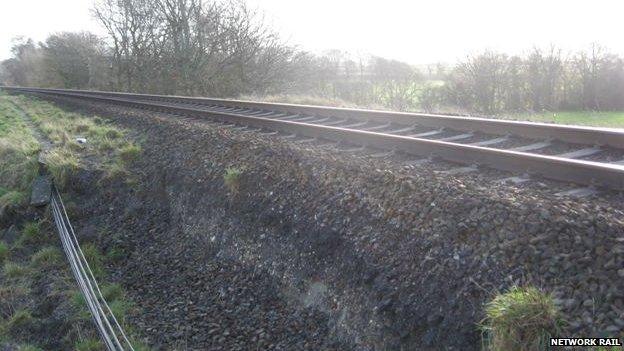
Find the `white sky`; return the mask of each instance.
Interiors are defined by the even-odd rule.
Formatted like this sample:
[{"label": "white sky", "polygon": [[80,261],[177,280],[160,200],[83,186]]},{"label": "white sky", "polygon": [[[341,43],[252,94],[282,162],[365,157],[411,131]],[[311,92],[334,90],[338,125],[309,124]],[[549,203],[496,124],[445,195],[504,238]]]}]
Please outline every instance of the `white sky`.
[{"label": "white sky", "polygon": [[[487,48],[512,53],[520,53],[529,49],[534,45],[546,46],[552,43],[565,49],[587,48],[591,42],[598,42],[616,53],[624,54],[624,1],[620,0],[513,0],[435,0],[423,1],[411,0],[247,0],[250,5],[264,11],[266,17],[289,43],[317,52],[327,49],[337,49],[373,54],[414,63],[453,62],[468,54],[481,51]],[[50,32],[88,30],[102,34],[101,30],[90,14],[91,0],[1,0],[0,5],[0,59],[9,58],[11,38],[20,35],[43,41]]]}]

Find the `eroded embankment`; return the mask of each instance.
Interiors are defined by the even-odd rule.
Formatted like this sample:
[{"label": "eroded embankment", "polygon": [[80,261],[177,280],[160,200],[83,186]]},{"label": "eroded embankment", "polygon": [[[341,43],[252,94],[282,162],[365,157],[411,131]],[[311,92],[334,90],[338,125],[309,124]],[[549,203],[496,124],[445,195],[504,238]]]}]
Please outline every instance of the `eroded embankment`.
[{"label": "eroded embankment", "polygon": [[118,237],[132,254],[119,274],[143,311],[134,320],[154,345],[218,349],[274,348],[281,349],[343,349],[352,346],[362,349],[479,349],[481,336],[477,325],[483,316],[483,304],[496,293],[514,285],[534,285],[554,294],[567,322],[564,336],[621,335],[624,327],[624,223],[619,199],[565,200],[554,198],[549,190],[525,189],[493,183],[491,178],[477,174],[456,176],[440,175],[425,169],[407,171],[391,161],[361,158],[252,133],[239,132],[163,115],[90,105],[121,125],[145,136],[144,153],[138,165],[142,185],[132,195],[111,188],[107,196],[83,205],[82,232],[101,221],[123,233]]}]

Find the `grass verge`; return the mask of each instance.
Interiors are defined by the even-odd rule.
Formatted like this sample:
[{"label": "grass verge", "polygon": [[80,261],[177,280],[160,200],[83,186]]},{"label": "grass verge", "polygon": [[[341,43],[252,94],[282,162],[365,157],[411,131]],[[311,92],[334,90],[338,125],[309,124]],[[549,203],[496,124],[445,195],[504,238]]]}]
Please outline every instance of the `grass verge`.
[{"label": "grass verge", "polygon": [[0,215],[10,208],[18,206],[26,201],[30,190],[30,186],[38,171],[37,154],[39,150],[39,145],[25,121],[20,117],[19,113],[7,99],[6,95],[0,95]]},{"label": "grass verge", "polygon": [[612,112],[606,111],[602,112],[594,111],[559,111],[555,112],[545,111],[546,112],[536,113],[512,114],[509,116],[514,119],[538,122],[552,123],[570,125],[579,125],[601,127],[624,128],[624,111],[618,111]]},{"label": "grass verge", "polygon": [[101,170],[110,178],[119,176],[128,177],[127,167],[139,157],[141,152],[141,147],[129,139],[124,131],[96,116],[87,117],[79,113],[67,111],[52,103],[28,96],[12,96],[2,95],[0,100],[4,100],[5,104],[16,104],[23,110],[16,113],[26,113],[34,124],[54,146],[45,156],[46,163],[57,184],[63,188],[72,176],[82,168]]}]

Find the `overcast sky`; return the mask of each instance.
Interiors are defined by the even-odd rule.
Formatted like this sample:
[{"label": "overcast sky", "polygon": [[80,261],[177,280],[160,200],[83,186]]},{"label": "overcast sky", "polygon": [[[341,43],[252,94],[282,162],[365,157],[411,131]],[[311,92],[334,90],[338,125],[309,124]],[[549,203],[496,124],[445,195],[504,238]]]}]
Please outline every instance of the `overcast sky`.
[{"label": "overcast sky", "polygon": [[[589,1],[567,0],[432,0],[428,1],[404,0],[248,0],[249,4],[263,11],[267,19],[289,43],[317,52],[333,48],[378,55],[414,63],[453,62],[468,54],[490,49],[513,53],[522,53],[534,45],[546,46],[552,43],[566,49],[586,48],[591,42],[597,42],[620,54],[624,54],[624,32],[623,28],[624,6],[622,0],[595,0]],[[102,30],[90,15],[91,0],[4,0],[0,5],[0,59],[9,58],[11,38],[21,35],[42,41],[50,32],[87,30],[102,34]]]}]

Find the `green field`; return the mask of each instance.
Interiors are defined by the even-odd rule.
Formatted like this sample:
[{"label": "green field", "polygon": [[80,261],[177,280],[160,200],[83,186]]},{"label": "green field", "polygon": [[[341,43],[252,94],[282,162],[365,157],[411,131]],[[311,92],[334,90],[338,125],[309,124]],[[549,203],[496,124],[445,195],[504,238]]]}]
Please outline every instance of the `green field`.
[{"label": "green field", "polygon": [[546,112],[530,114],[519,114],[509,115],[510,118],[518,120],[526,120],[538,122],[542,122],[562,124],[580,125],[602,127],[624,128],[624,111],[610,112],[578,111],[561,111],[559,112]]}]

